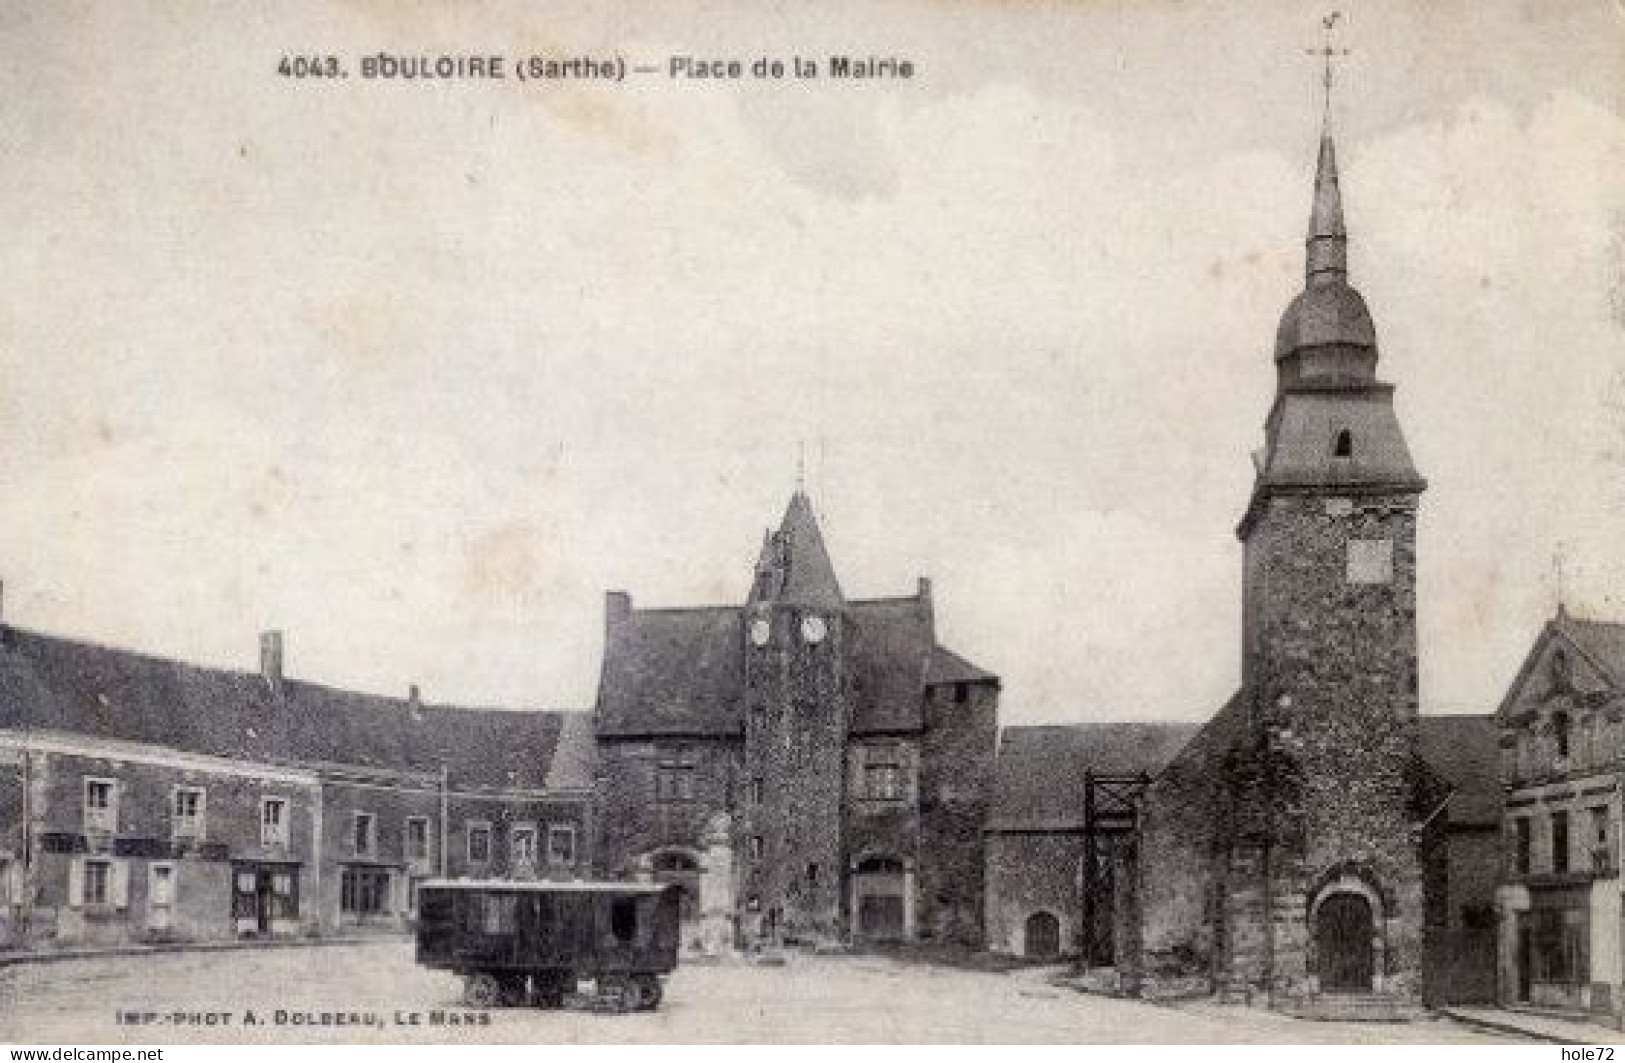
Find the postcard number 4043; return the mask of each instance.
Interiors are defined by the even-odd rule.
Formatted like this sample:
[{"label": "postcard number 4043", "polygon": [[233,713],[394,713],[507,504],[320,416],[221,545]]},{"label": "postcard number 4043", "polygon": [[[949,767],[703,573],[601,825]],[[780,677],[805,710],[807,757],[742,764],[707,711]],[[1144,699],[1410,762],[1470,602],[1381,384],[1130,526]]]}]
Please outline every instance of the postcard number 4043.
[{"label": "postcard number 4043", "polygon": [[298,55],[296,56],[283,56],[277,66],[277,73],[283,77],[306,78],[335,78],[345,76],[343,68],[336,56]]}]

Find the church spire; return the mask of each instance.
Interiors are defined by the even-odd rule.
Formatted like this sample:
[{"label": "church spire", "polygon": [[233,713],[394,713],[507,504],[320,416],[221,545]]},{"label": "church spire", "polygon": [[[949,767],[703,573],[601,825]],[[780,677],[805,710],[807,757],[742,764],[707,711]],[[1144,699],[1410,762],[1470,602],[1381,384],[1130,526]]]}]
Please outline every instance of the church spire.
[{"label": "church spire", "polygon": [[1306,283],[1313,285],[1344,281],[1347,274],[1346,252],[1347,236],[1343,216],[1334,145],[1329,128],[1323,128],[1320,144],[1312,207],[1306,243]]},{"label": "church spire", "polygon": [[1322,47],[1310,52],[1324,59],[1322,125],[1313,200],[1306,245],[1306,283],[1312,285],[1343,281],[1347,275],[1346,252],[1347,235],[1344,224],[1331,124],[1331,105],[1335,58],[1348,55],[1348,48],[1338,49],[1333,45],[1333,32],[1342,12],[1334,11],[1321,21],[1325,36]]}]

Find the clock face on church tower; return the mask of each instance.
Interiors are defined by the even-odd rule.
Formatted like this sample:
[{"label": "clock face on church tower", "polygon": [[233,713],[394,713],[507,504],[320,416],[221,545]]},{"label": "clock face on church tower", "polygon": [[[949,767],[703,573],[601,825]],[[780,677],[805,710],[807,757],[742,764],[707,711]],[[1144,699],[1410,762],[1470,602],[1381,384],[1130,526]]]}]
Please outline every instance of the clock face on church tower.
[{"label": "clock face on church tower", "polygon": [[805,642],[812,645],[820,643],[825,637],[827,633],[827,626],[825,621],[822,617],[814,616],[808,616],[801,623],[801,633]]},{"label": "clock face on church tower", "polygon": [[751,622],[749,633],[752,644],[758,647],[766,646],[771,637],[771,623],[765,618],[757,618]]}]

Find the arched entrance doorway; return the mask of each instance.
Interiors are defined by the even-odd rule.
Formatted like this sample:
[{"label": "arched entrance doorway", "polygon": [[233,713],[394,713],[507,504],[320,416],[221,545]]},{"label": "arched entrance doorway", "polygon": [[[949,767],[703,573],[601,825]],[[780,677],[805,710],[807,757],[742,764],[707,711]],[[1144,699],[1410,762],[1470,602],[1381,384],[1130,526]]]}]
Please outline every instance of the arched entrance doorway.
[{"label": "arched entrance doorway", "polygon": [[652,876],[656,882],[675,885],[680,889],[680,918],[685,924],[699,918],[700,872],[699,862],[692,856],[682,851],[666,851],[655,854],[652,864]]},{"label": "arched entrance doorway", "polygon": [[1040,911],[1029,916],[1025,925],[1023,954],[1030,958],[1049,959],[1058,957],[1060,952],[1060,931],[1058,918],[1053,914],[1046,911]]},{"label": "arched entrance doorway", "polygon": [[1337,892],[1325,897],[1319,905],[1316,917],[1316,943],[1320,987],[1323,992],[1338,993],[1370,992],[1373,988],[1374,960],[1373,942],[1374,924],[1372,908],[1366,897],[1354,892]]},{"label": "arched entrance doorway", "polygon": [[906,875],[904,863],[896,858],[875,856],[860,861],[854,870],[852,882],[857,936],[868,941],[900,941],[907,937]]}]

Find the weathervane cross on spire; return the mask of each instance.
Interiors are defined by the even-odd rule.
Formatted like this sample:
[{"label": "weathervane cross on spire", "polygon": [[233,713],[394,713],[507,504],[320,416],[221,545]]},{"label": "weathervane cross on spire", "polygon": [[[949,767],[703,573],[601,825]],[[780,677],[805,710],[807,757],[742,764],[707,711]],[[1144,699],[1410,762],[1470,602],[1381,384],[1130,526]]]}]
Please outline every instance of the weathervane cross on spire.
[{"label": "weathervane cross on spire", "polygon": [[1333,36],[1335,27],[1342,17],[1341,11],[1334,11],[1321,20],[1325,38],[1322,47],[1314,49],[1304,49],[1305,54],[1322,57],[1324,62],[1323,85],[1323,119],[1329,118],[1331,93],[1334,79],[1334,71],[1333,62],[1335,58],[1348,56],[1351,51],[1347,48],[1338,48],[1334,46]]}]

